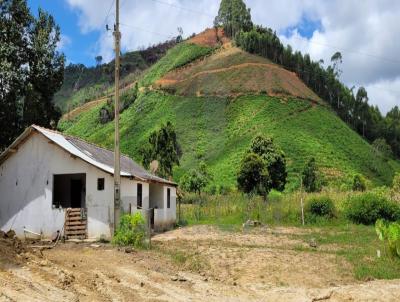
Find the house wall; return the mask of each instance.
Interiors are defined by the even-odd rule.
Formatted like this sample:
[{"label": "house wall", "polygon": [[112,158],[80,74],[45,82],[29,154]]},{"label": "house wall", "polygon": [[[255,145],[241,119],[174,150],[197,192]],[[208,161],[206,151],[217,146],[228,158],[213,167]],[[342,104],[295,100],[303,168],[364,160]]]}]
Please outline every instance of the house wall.
[{"label": "house wall", "polygon": [[[78,158],[72,157],[69,153],[52,143],[41,134],[34,133],[24,143],[20,144],[18,151],[14,154],[0,166],[0,229],[5,230],[14,229],[18,236],[23,236],[24,227],[36,233],[43,233],[44,237],[49,237],[58,230],[62,230],[65,217],[64,209],[54,208],[52,204],[53,194],[53,174],[63,174],[86,173],[86,202],[88,225],[88,237],[92,238],[104,235],[110,238],[113,226],[113,176],[89,164]],[[136,191],[135,181],[125,178],[121,178],[121,197],[123,209],[127,211],[130,203],[136,201]],[[105,178],[105,187],[103,191],[97,191],[97,178]],[[149,197],[148,184],[143,186],[143,202],[148,204]]]},{"label": "house wall", "polygon": [[[169,229],[173,227],[176,221],[176,188],[165,185],[157,184],[150,184],[150,199],[153,203],[153,193],[156,198],[154,202],[158,207],[154,210],[154,226],[155,230],[165,230]],[[170,208],[167,208],[167,193],[168,187],[170,190]]]}]

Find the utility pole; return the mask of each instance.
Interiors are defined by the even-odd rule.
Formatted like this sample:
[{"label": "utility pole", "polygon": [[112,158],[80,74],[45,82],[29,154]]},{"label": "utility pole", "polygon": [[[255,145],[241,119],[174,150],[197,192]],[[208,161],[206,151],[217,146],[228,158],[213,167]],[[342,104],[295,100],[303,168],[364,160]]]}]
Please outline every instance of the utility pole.
[{"label": "utility pole", "polygon": [[115,130],[114,153],[114,233],[115,233],[120,221],[120,209],[121,203],[120,198],[121,194],[120,189],[120,149],[119,124],[119,84],[120,62],[120,44],[121,34],[119,31],[119,0],[116,0],[116,23],[114,27],[115,49],[115,114]]}]

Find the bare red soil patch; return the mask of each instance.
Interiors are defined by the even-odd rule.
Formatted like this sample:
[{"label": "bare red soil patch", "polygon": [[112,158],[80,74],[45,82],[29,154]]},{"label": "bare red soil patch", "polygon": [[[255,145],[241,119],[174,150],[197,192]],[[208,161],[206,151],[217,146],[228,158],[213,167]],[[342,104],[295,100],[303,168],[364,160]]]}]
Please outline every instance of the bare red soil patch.
[{"label": "bare red soil patch", "polygon": [[319,97],[312,91],[298,78],[296,74],[285,69],[261,57],[249,54],[235,47],[224,49],[211,56],[195,62],[187,66],[170,72],[155,84],[160,88],[166,88],[184,96],[205,95],[234,96],[251,93],[260,93],[264,92],[272,96],[292,96],[319,102]]},{"label": "bare red soil patch", "polygon": [[225,44],[230,42],[230,38],[229,40],[224,34],[224,32],[222,28],[218,28],[217,32],[214,28],[211,29],[207,29],[201,33],[188,40],[188,43],[191,43],[203,46],[214,47],[215,47],[221,44]]}]

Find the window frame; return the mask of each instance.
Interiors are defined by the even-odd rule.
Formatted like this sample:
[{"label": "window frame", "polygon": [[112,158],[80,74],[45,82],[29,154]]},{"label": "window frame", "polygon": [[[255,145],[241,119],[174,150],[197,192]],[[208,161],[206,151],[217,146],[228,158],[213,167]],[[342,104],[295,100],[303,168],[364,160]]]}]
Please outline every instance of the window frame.
[{"label": "window frame", "polygon": [[[136,203],[137,209],[142,209],[143,205],[143,185],[141,183],[137,183],[137,205]],[[139,190],[140,191],[140,195],[139,192]],[[140,190],[139,189],[140,187]]]},{"label": "window frame", "polygon": [[168,210],[171,206],[171,189],[169,188],[167,188],[167,208]]},{"label": "window frame", "polygon": [[103,178],[99,177],[101,178],[97,178],[97,191],[104,191],[105,189],[105,180],[104,176]]}]

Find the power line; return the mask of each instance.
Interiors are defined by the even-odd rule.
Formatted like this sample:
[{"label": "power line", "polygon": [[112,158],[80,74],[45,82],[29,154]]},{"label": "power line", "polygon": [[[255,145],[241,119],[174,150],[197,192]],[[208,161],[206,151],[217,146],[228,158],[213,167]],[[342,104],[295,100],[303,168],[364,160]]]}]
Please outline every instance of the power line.
[{"label": "power line", "polygon": [[132,28],[136,29],[140,31],[146,32],[156,35],[168,38],[169,39],[173,38],[173,35],[168,35],[152,31],[136,26],[132,25],[124,24],[125,23],[120,23],[120,25],[121,25]]},{"label": "power line", "polygon": [[338,50],[343,52],[348,52],[361,55],[366,56],[377,59],[393,63],[400,64],[400,61],[389,58],[387,58],[373,54],[362,52],[352,50],[338,47],[332,45],[316,42],[309,40],[310,39],[295,36],[291,36],[291,37],[287,39],[293,38],[298,40],[305,41],[308,43],[322,46]]},{"label": "power line", "polygon": [[107,20],[110,15],[111,10],[115,2],[115,0],[113,0],[111,3],[111,4],[108,10],[105,19],[104,17],[104,22],[103,20],[102,26],[106,24],[107,22]]},{"label": "power line", "polygon": [[[335,49],[341,51],[347,52],[351,52],[357,54],[371,57],[376,59],[383,60],[388,62],[400,64],[400,61],[388,58],[382,57],[372,54],[361,52],[356,51],[348,49],[341,49],[331,45],[315,42],[309,40],[294,36],[291,37],[295,38],[304,41],[304,40],[309,43],[318,45]],[[151,0],[154,2],[158,3],[175,8],[181,10],[187,11],[191,13],[213,17],[215,17],[207,13],[195,10],[190,9],[186,7],[176,5],[160,0]],[[136,26],[120,23],[122,25],[128,27],[134,28],[138,30],[150,33],[156,35],[169,38],[167,39],[173,38],[173,35],[167,35],[156,32],[150,31],[146,29]],[[379,90],[400,94],[400,91],[398,91],[387,89],[381,89]],[[296,73],[296,71],[282,66],[284,68],[289,71]],[[303,73],[312,74],[309,69],[308,71],[302,70]],[[367,86],[362,84],[353,83],[354,85],[359,86]]]},{"label": "power line", "polygon": [[176,8],[180,10],[184,10],[190,12],[194,14],[197,14],[206,16],[214,18],[216,16],[200,11],[194,10],[181,6],[176,5],[166,2],[159,0],[153,0],[151,1],[156,2],[165,5],[175,8]]},{"label": "power line", "polygon": [[[400,61],[390,58],[380,56],[373,54],[362,52],[356,51],[349,49],[342,48],[331,45],[315,42],[311,41],[306,38],[304,39],[299,37],[293,36],[292,35],[293,38],[308,42],[309,43],[318,45],[338,50],[343,52],[350,52],[361,55],[393,63],[400,64]],[[214,18],[215,17],[207,13],[200,11],[193,10],[185,7],[172,4],[165,2],[161,0],[152,0],[152,1],[182,10],[183,10],[196,14],[202,15],[209,16]]]}]

